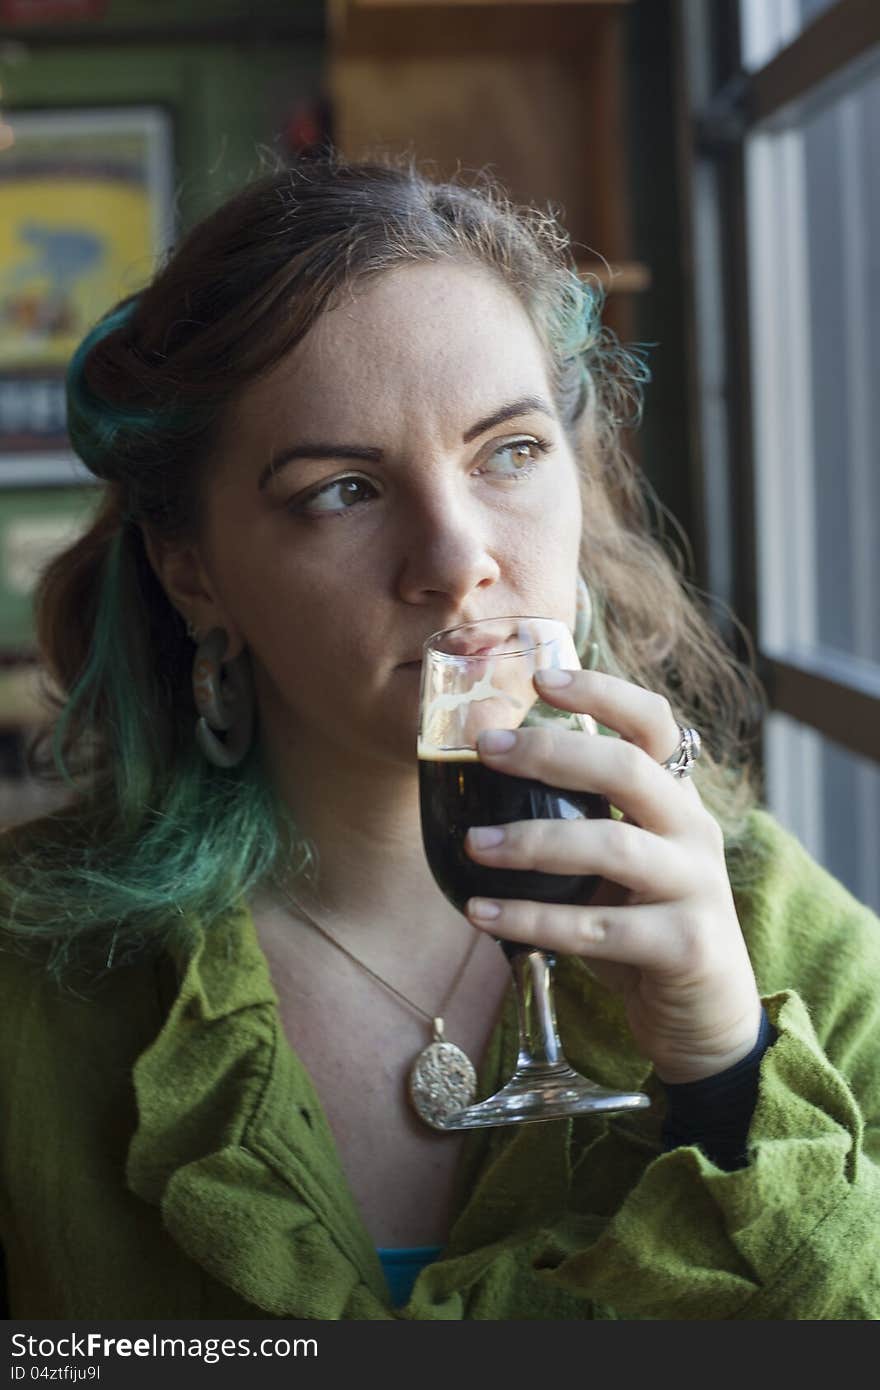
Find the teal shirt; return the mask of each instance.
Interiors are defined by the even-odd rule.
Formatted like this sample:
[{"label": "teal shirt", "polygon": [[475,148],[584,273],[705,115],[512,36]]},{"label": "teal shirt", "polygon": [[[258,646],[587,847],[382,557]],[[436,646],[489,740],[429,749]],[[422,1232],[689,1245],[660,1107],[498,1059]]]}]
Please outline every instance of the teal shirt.
[{"label": "teal shirt", "polygon": [[[694,1146],[662,1152],[663,1089],[634,1046],[619,999],[601,987],[580,960],[559,961],[556,1002],[564,1045],[573,1063],[604,1085],[649,1091],[651,1110],[468,1133],[461,1153],[454,1221],[441,1256],[420,1270],[405,1306],[397,1308],[345,1177],[323,1107],[300,1060],[285,1038],[268,967],[246,906],[206,933],[185,960],[168,954],[111,971],[87,996],[61,995],[39,968],[9,952],[0,959],[0,1242],[5,1250],[11,1317],[69,1319],[284,1317],[326,1319],[859,1319],[880,1315],[880,924],[763,812],[752,823],[754,873],[736,902],[765,1005],[779,1037],[763,1058],[746,1168],[722,1172]],[[515,1011],[510,998],[481,1068],[480,1090],[488,1095],[510,1072],[517,1047]]]},{"label": "teal shirt", "polygon": [[377,1252],[393,1303],[395,1307],[402,1307],[409,1301],[416,1280],[422,1269],[439,1257],[443,1248],[439,1246],[413,1246],[415,1247],[379,1248]]}]

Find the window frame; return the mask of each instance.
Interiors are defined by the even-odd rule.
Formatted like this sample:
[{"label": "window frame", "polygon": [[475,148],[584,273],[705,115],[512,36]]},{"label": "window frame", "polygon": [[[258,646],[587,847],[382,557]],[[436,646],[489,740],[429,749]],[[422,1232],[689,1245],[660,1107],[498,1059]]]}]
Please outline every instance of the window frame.
[{"label": "window frame", "polygon": [[[880,38],[880,7],[875,0],[838,0],[808,23],[799,35],[762,66],[748,72],[741,64],[740,0],[678,0],[676,16],[679,60],[682,70],[681,148],[684,165],[681,182],[692,228],[697,209],[696,180],[713,180],[715,202],[709,251],[718,281],[714,288],[721,315],[716,331],[724,336],[723,477],[715,478],[711,492],[714,506],[723,499],[734,539],[713,574],[710,531],[718,524],[705,505],[696,529],[695,548],[709,590],[726,600],[747,630],[745,635],[722,623],[725,635],[741,658],[750,655],[752,634],[756,664],[771,709],[823,734],[855,754],[880,762],[880,668],[838,652],[766,651],[760,635],[757,485],[753,414],[745,143],[754,128],[788,123],[820,96],[823,101],[851,84],[862,63],[875,61]],[[707,498],[705,447],[696,431],[692,471]],[[694,342],[699,337],[700,291],[695,286],[688,306]],[[696,355],[691,367],[693,397],[704,410],[705,390],[698,373]]]}]

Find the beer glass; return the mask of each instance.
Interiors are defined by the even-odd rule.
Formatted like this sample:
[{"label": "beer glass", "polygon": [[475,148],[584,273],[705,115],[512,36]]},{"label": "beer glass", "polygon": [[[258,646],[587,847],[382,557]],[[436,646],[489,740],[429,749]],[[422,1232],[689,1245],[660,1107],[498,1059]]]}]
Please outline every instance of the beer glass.
[{"label": "beer glass", "polygon": [[[556,903],[587,903],[598,887],[599,877],[488,867],[477,863],[466,854],[463,841],[470,826],[504,824],[524,819],[596,818],[610,815],[608,803],[600,794],[555,787],[483,766],[475,749],[478,735],[487,729],[547,726],[572,730],[587,738],[597,732],[590,716],[560,710],[539,699],[532,677],[546,667],[577,669],[580,665],[570,630],[562,623],[548,618],[515,616],[466,624],[434,634],[423,646],[418,749],[422,837],[428,862],[440,890],[460,912],[472,895]],[[459,1130],[648,1106],[644,1093],[610,1091],[574,1071],[563,1054],[556,1023],[552,987],[553,955],[536,947],[499,940],[511,966],[518,1007],[519,1053],[514,1074],[497,1094],[444,1116],[437,1128]]]}]

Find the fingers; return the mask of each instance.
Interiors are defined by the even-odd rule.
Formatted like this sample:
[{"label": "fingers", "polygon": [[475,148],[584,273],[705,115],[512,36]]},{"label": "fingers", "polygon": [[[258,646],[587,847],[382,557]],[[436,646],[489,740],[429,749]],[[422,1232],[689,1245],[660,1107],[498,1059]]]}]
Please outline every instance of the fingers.
[{"label": "fingers", "polygon": [[[588,671],[561,672],[554,670],[538,671],[534,678],[542,698],[557,707],[575,712],[589,713],[601,724],[619,734],[621,738],[641,749],[657,762],[662,762],[672,756],[679,741],[679,726],[665,697],[604,672]],[[568,684],[558,684],[559,677],[571,676]]]},{"label": "fingers", "polygon": [[662,906],[640,906],[638,910],[606,907],[600,908],[543,904],[520,900],[471,898],[466,905],[466,915],[473,925],[497,938],[535,946],[550,952],[606,960],[652,970],[674,972],[686,965],[692,966],[692,942],[690,934],[684,931],[672,932],[663,929],[668,922],[668,910]]},{"label": "fingers", "polygon": [[674,780],[663,767],[639,747],[627,741],[570,730],[547,727],[505,731],[508,746],[499,748],[495,732],[481,736],[477,744],[481,761],[496,769],[568,789],[599,792],[640,826],[661,835],[671,835],[694,820],[694,812],[703,806],[692,783]]},{"label": "fingers", "polygon": [[684,856],[678,847],[635,825],[613,820],[530,820],[500,826],[471,828],[464,843],[468,855],[477,862],[491,867],[541,871],[546,873],[598,875],[647,899],[675,898],[687,890],[688,874]]}]

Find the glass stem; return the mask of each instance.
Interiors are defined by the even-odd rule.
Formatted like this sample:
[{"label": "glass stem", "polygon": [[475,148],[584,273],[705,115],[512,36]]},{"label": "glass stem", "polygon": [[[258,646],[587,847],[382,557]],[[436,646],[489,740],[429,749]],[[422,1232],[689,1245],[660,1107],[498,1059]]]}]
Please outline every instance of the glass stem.
[{"label": "glass stem", "polygon": [[551,974],[554,957],[546,952],[533,948],[514,952],[510,959],[516,987],[519,1031],[519,1046],[518,1069],[525,1067],[554,1067],[566,1064],[558,1033],[551,987]]}]

